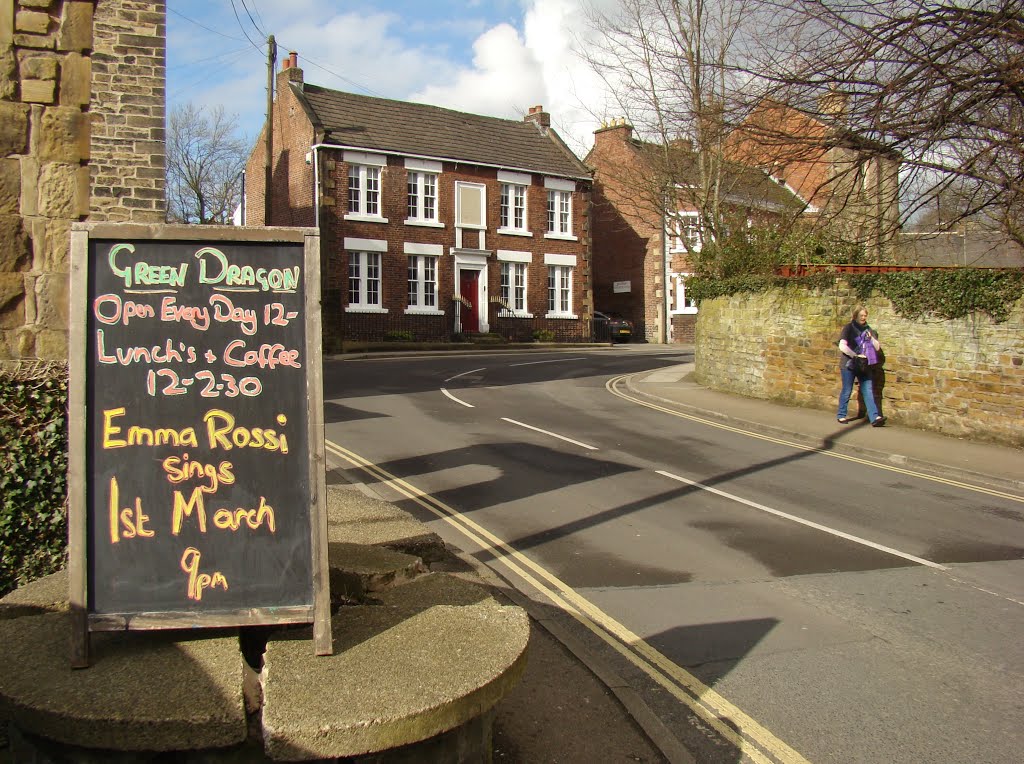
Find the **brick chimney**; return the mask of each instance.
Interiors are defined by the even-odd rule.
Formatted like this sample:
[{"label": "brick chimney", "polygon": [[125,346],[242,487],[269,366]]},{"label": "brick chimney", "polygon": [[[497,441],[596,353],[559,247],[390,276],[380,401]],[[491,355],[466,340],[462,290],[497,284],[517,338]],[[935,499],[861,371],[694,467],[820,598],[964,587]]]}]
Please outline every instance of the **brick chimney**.
[{"label": "brick chimney", "polygon": [[277,76],[278,80],[277,85],[279,89],[284,82],[292,82],[303,83],[303,70],[298,67],[298,57],[297,52],[291,51],[288,56],[282,60],[282,67]]},{"label": "brick chimney", "polygon": [[529,109],[523,121],[530,121],[534,122],[540,126],[546,128],[550,127],[551,123],[550,114],[544,111],[540,104]]},{"label": "brick chimney", "polygon": [[595,138],[595,144],[612,141],[619,142],[627,142],[631,140],[632,136],[633,126],[626,121],[625,118],[618,118],[602,123],[601,127],[594,132]]}]

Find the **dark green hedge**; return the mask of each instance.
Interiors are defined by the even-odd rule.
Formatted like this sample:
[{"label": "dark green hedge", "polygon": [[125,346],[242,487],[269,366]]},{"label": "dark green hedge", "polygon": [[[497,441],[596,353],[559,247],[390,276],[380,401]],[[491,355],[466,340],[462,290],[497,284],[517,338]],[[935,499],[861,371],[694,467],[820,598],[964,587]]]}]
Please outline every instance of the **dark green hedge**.
[{"label": "dark green hedge", "polygon": [[22,364],[0,367],[0,495],[0,596],[22,584],[60,569],[65,565],[67,550],[67,435],[66,419],[68,382],[66,366],[62,364]]}]

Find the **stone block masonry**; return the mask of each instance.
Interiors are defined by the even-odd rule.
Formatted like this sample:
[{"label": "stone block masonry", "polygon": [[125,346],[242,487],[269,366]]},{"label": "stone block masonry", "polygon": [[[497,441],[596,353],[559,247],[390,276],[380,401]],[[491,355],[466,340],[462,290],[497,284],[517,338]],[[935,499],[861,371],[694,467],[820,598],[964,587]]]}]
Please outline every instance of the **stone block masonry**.
[{"label": "stone block masonry", "polygon": [[[876,294],[866,302],[870,325],[878,331],[885,354],[882,409],[892,422],[948,435],[1024,447],[1024,299],[1017,302],[1006,322],[996,323],[983,314],[951,321],[911,321],[898,316],[887,298]],[[792,287],[756,294],[735,295],[701,302],[696,329],[696,377],[700,383],[715,389],[822,410],[822,416],[834,416],[839,389],[838,338],[858,299],[845,282],[837,281],[834,289],[813,291]]]},{"label": "stone block masonry", "polygon": [[159,223],[165,219],[164,81],[165,77],[165,3],[118,0],[3,0],[0,4],[0,361],[28,358],[59,360],[67,357],[67,295],[69,231],[71,222],[84,220]]}]

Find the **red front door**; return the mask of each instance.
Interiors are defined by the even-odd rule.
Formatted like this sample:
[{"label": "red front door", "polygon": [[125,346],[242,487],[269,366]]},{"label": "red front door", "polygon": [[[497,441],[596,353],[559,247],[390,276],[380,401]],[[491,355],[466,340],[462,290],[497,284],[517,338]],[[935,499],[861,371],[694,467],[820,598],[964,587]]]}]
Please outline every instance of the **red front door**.
[{"label": "red front door", "polygon": [[460,273],[459,282],[461,295],[470,305],[461,305],[461,332],[479,332],[478,301],[478,293],[479,271],[463,269]]}]

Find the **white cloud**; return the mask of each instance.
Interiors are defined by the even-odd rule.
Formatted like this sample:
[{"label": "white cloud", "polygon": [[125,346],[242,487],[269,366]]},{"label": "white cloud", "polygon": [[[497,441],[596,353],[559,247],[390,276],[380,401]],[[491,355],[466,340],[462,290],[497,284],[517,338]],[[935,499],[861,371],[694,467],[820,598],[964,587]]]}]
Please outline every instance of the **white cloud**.
[{"label": "white cloud", "polygon": [[509,24],[501,24],[488,30],[475,41],[472,68],[462,68],[450,82],[430,85],[414,93],[411,99],[466,111],[510,118],[522,116],[530,106],[541,105],[552,115],[553,125],[572,148],[582,155],[592,143],[592,134],[599,121],[594,115],[603,112],[600,82],[574,52],[576,39],[588,35],[581,0],[531,0],[526,5],[522,36]]},{"label": "white cloud", "polygon": [[[260,22],[264,29],[273,30],[279,45],[279,61],[296,49],[306,81],[336,89],[428,103],[469,112],[516,119],[534,105],[542,105],[552,116],[553,125],[574,150],[583,155],[592,143],[592,133],[604,111],[599,82],[574,53],[574,40],[588,36],[583,5],[594,0],[524,0],[504,3],[487,25],[479,15],[452,16],[444,3],[414,19],[368,8],[360,12],[339,13],[325,0],[292,0],[286,5],[263,4]],[[172,103],[191,100],[200,105],[222,104],[229,113],[239,113],[243,130],[254,139],[262,124],[266,83],[265,56],[250,47],[233,56],[224,55],[206,66],[209,76],[204,77],[202,69],[182,73],[170,93]],[[171,66],[215,54],[217,50],[195,48],[202,31],[186,25],[170,42]],[[228,52],[246,45],[205,34],[206,41]],[[241,36],[238,26],[224,27],[224,34]],[[471,39],[472,61],[464,60]],[[618,0],[596,0],[605,6]],[[503,16],[513,23],[497,22]]]},{"label": "white cloud", "polygon": [[488,30],[474,42],[473,68],[460,69],[449,84],[427,86],[412,94],[411,100],[434,104],[463,111],[502,117],[517,117],[524,113],[528,107],[543,102],[544,82],[542,67],[533,57],[514,28],[507,24],[501,24]]}]

